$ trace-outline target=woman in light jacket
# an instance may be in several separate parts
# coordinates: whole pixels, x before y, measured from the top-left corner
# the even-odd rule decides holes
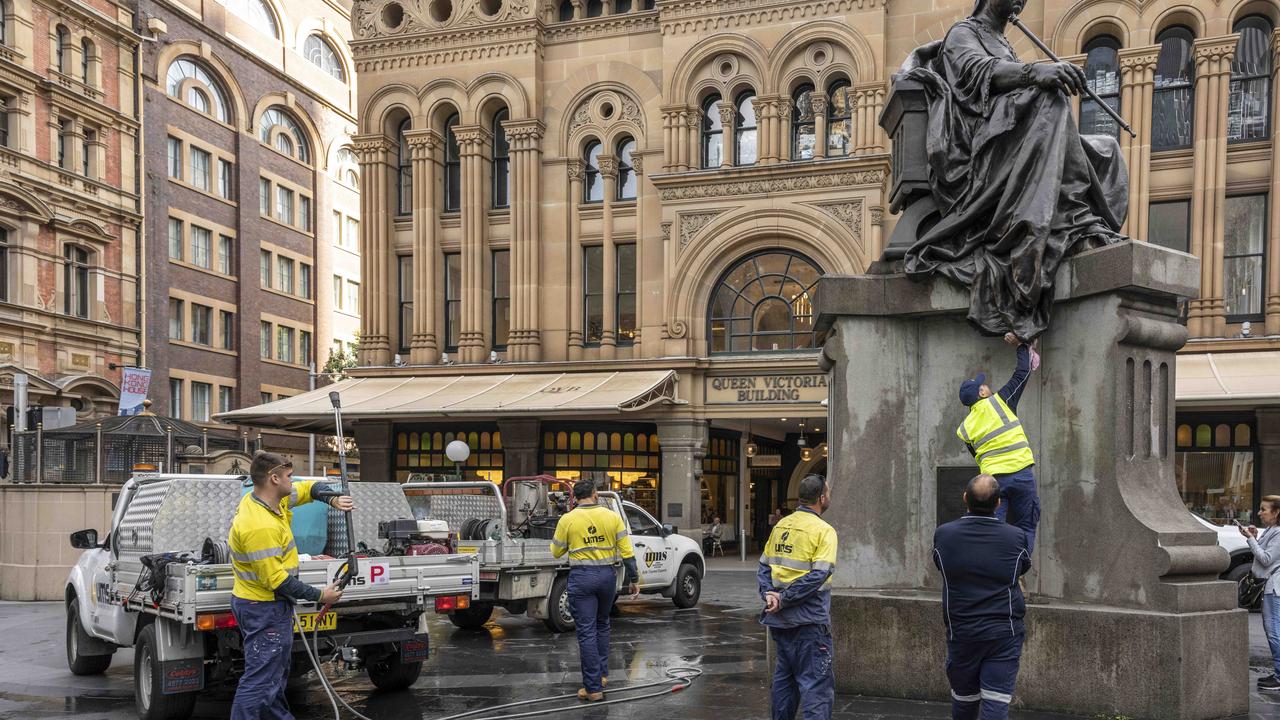
[[[1261,532],[1254,526],[1240,526],[1239,530],[1246,538],[1254,556],[1251,571],[1254,577],[1267,580],[1262,599],[1262,614],[1264,628],[1272,656],[1273,673],[1258,680],[1258,690],[1280,691],[1280,634],[1280,572],[1280,529],[1276,526],[1280,517],[1280,495],[1268,495],[1261,500],[1258,517],[1264,527]]]

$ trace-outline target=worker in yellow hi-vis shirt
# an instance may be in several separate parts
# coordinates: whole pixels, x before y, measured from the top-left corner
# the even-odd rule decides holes
[[[610,612],[616,596],[616,566],[620,561],[624,564],[630,595],[638,595],[638,568],[626,527],[618,513],[600,504],[594,480],[579,480],[572,488],[578,507],[559,519],[551,546],[554,557],[569,556],[568,596],[578,641],[583,685],[577,694],[581,700],[591,702],[603,700],[603,689],[607,675],[610,632]]]
[[[298,555],[290,524],[293,507],[318,499],[342,511],[353,509],[352,499],[329,486],[311,481],[292,482],[292,463],[278,454],[260,451],[254,455],[249,472],[255,487],[241,499],[228,538],[234,574],[232,610],[243,636],[245,671],[239,681],[231,711],[232,720],[293,720],[285,695],[292,651],[294,602],[301,600],[328,604],[341,598],[341,590],[333,585],[320,590],[301,582],[297,577]]]
[[[780,520],[771,533],[759,562],[758,587],[766,606],[760,621],[767,627],[776,649],[776,660],[771,692],[772,720],[793,720],[799,708],[805,720],[828,720],[832,717],[834,697],[833,645],[830,625],[831,584],[837,557],[837,535],[833,527],[820,518],[830,504],[828,485],[821,475],[808,475],[799,483],[798,492],[801,508]]]

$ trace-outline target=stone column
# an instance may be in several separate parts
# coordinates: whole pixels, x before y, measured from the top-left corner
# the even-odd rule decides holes
[[[394,457],[393,426],[390,422],[362,421],[354,424],[353,438],[360,449],[360,476],[363,481],[395,481],[394,468]]]
[[[1119,54],[1120,71],[1122,80],[1121,87],[1120,110],[1137,133],[1137,138],[1131,138],[1128,133],[1121,131],[1119,138],[1129,172],[1129,207],[1123,231],[1133,238],[1148,241],[1150,162],[1152,127],[1151,111],[1153,99],[1154,73],[1159,51],[1159,45],[1122,50]]]
[[[499,420],[497,424],[501,435],[504,461],[504,478],[535,476],[541,472],[541,464],[539,456],[540,444],[540,420],[522,418],[518,419]]]
[[[487,205],[485,195],[484,149],[489,141],[489,132],[481,126],[455,127],[460,154],[461,217],[461,318],[459,338],[459,360],[463,363],[478,363],[486,360],[488,352],[485,329],[484,272],[486,243],[485,238]]]
[[[443,138],[435,130],[425,129],[406,132],[412,156],[413,178],[413,322],[409,361],[413,365],[433,364],[439,360],[439,348],[435,332],[436,306],[436,279],[438,262],[436,184],[437,151],[443,147]]]
[[[606,360],[613,359],[616,355],[617,313],[617,255],[613,235],[613,206],[616,196],[618,165],[617,157],[610,155],[601,155],[598,160],[600,173],[603,183],[602,230],[602,266],[603,320],[600,346],[600,358]]]
[[[585,18],[585,0],[570,0],[574,10],[573,17],[574,20],[579,20]]]
[[[511,269],[512,279],[511,325],[507,351],[509,359],[520,362],[535,362],[541,359],[540,324],[540,244],[541,165],[540,142],[545,128],[539,120],[508,121],[504,126],[512,147]]]
[[[734,129],[736,122],[736,109],[723,98],[718,104],[718,110],[722,124],[721,141],[722,154],[720,166],[723,169],[731,167],[734,163]]]
[[[570,187],[567,205],[568,211],[569,240],[567,251],[569,262],[569,276],[567,285],[569,290],[568,347],[568,356],[571,361],[581,360],[583,356],[583,313],[581,223],[579,209],[583,195],[584,166],[582,160],[572,159],[567,163],[567,171]]]
[[[757,119],[757,165],[764,165],[771,164],[770,160],[772,137],[773,105],[773,96],[762,95],[756,97],[754,103]]]
[[[658,420],[657,427],[662,456],[662,471],[659,510],[662,522],[676,525],[682,534],[700,540],[701,497],[700,480],[702,473],[702,459],[705,455],[708,437],[707,422],[698,419]]]
[[[362,264],[361,305],[361,333],[359,341],[359,364],[364,365],[389,365],[391,360],[389,332],[389,297],[388,290],[391,286],[385,263],[377,261],[390,253],[389,240],[391,217],[388,206],[391,196],[389,192],[390,155],[393,145],[383,136],[379,134],[354,137],[354,147],[361,166],[361,254],[365,260]]]
[[[856,86],[858,100],[855,117],[855,133],[856,131],[854,154],[866,154],[884,152],[887,144],[884,134],[878,123],[879,117],[883,109],[886,95],[884,84],[877,81]]]
[[[1238,39],[1236,35],[1197,40],[1195,44],[1196,75],[1192,213],[1192,251],[1201,261],[1200,299],[1191,301],[1189,328],[1192,335],[1219,337],[1225,334],[1224,302],[1222,296],[1222,260],[1224,236],[1226,185],[1226,109],[1228,100],[1230,67]]]
[[[1264,271],[1266,279],[1265,286],[1268,292],[1265,302],[1265,334],[1270,335],[1280,335],[1280,143],[1275,138],[1276,134],[1273,129],[1272,138],[1273,148],[1271,172],[1272,185],[1269,201],[1271,230],[1267,239],[1269,246],[1266,253],[1267,267]],[[1273,128],[1275,119],[1280,116],[1280,74],[1276,74],[1272,90],[1272,114]],[[1273,66],[1280,61],[1280,28],[1273,35]]]
[[[674,172],[678,166],[678,135],[681,124],[678,107],[664,107],[662,111],[663,133],[663,164],[662,168],[664,172]]]
[[[826,94],[815,90],[810,94],[811,105],[815,120],[815,134],[816,138],[814,154],[814,159],[825,159],[827,150],[827,122],[828,98]]]
[[[646,209],[644,175],[643,168],[645,161],[639,154],[632,154],[632,170],[635,178],[636,188],[635,213],[635,282],[636,288],[635,311],[635,335],[633,343],[637,347],[641,344],[644,314],[645,294],[643,286],[645,276],[644,269],[646,239],[645,234],[646,229],[645,214]]]
[[[880,206],[872,206],[869,210],[870,215],[871,237],[870,258],[874,261],[881,258],[884,250],[883,227],[884,209]]]
[[[793,99],[789,97],[780,97],[777,106],[777,112],[779,120],[779,140],[777,157],[780,162],[786,162],[791,160],[793,151],[792,130],[792,119],[794,103]]]
[[[701,165],[701,129],[702,115],[697,109],[688,109],[685,113],[685,129],[683,135],[685,146],[685,153],[681,170],[699,169]]]

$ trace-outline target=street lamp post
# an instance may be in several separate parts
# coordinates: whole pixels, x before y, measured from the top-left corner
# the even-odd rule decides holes
[[[445,454],[455,465],[455,469],[458,481],[462,480],[461,464],[465,462],[470,456],[470,449],[467,443],[461,440],[454,440],[447,445],[445,449]]]

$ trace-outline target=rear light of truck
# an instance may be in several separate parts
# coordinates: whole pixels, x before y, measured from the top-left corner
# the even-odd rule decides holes
[[[214,613],[212,614],[201,614],[196,616],[196,626],[197,630],[204,631],[219,629],[226,629],[239,627],[233,613]]]
[[[435,598],[435,612],[442,613],[468,609],[470,605],[470,595],[449,595]]]

